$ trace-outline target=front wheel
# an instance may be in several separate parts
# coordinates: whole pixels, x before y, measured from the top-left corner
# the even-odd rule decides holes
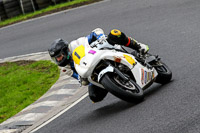
[[[142,88],[136,84],[133,80],[130,79],[129,81],[124,81],[117,75],[112,73],[108,73],[103,76],[105,77],[102,77],[101,83],[104,87],[106,89],[111,93],[117,97],[128,102],[132,102],[135,103],[142,101],[144,98],[144,94]]]
[[[171,81],[172,75],[172,73],[168,66],[164,63],[160,61],[159,61],[156,67],[155,65],[154,67],[158,73],[158,77],[157,75],[155,82],[162,84],[165,84]]]

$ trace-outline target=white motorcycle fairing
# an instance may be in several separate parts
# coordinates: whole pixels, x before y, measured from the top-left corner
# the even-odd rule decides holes
[[[84,54],[83,52],[81,57],[80,50],[76,50],[76,48],[73,53],[73,58],[77,57],[78,61],[75,61],[75,68],[79,75],[83,78],[87,78],[90,82],[94,83],[96,81],[92,81],[91,76],[95,68],[101,60],[109,60],[123,64],[127,66],[131,71],[135,79],[137,84],[142,88],[144,87],[152,81],[157,75],[157,71],[153,68],[148,68],[144,66],[139,62],[136,60],[134,56],[127,53],[120,52],[113,49],[114,50],[100,50],[97,48],[85,47],[82,45],[78,47],[82,47],[82,52],[84,49]],[[103,70],[100,73],[101,76],[98,77],[98,81],[100,81],[104,74],[110,71],[115,71],[107,68],[104,68],[108,70]],[[102,87],[103,86],[96,82],[95,85],[99,84],[98,86]]]

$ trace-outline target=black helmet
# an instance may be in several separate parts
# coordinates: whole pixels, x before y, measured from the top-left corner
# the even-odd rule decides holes
[[[68,43],[66,42],[62,39],[56,39],[52,44],[50,48],[48,49],[49,53],[49,54],[54,62],[58,65],[63,67],[67,65],[70,61],[70,55],[68,51]]]

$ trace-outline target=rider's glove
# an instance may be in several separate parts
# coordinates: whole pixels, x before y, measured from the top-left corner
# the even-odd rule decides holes
[[[97,28],[92,31],[93,32],[98,36],[105,33],[104,32],[101,28]]]
[[[98,28],[94,29],[90,34],[90,35],[87,36],[87,37],[89,44],[90,44],[95,41],[100,39],[101,37],[102,39],[102,35],[104,38],[105,34],[104,36],[104,31],[102,29]]]
[[[143,54],[146,54],[149,50],[149,49],[148,45],[142,44],[143,43],[138,43],[138,44],[140,47],[139,51]]]

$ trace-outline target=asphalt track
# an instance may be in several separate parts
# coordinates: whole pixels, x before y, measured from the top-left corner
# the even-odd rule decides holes
[[[104,2],[72,10],[59,14],[40,19],[17,25],[13,27],[0,29],[0,58],[36,52],[46,51],[53,40],[60,37],[70,41],[78,37],[89,34],[91,30],[97,27],[102,27],[107,34],[113,28],[117,28],[123,31],[128,35],[133,37],[137,40],[149,45],[151,53],[160,55],[173,71],[173,80],[169,84],[162,86],[158,84],[154,84],[146,93],[145,100],[141,103],[136,105],[127,103],[109,94],[101,103],[92,104],[88,97],[83,100],[65,113],[36,132],[41,133],[102,133],[155,133],[200,133],[200,87],[199,89],[200,66],[200,0],[145,0],[141,1],[133,0],[109,0]]]

